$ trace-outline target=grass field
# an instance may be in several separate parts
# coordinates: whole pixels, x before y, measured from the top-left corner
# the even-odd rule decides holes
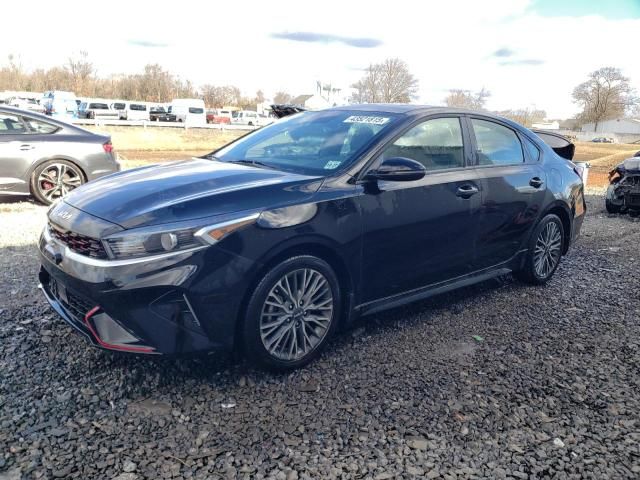
[[[246,132],[238,131],[224,131],[205,129],[162,128],[104,126],[102,127],[90,127],[91,130],[109,134],[124,168],[131,168],[151,163],[157,163],[182,159],[205,154],[233,140]],[[587,142],[576,142],[576,151],[575,160],[589,162],[591,167],[589,184],[594,185],[606,185],[608,171],[623,160],[630,157],[640,149],[640,145],[630,144],[603,144]]]

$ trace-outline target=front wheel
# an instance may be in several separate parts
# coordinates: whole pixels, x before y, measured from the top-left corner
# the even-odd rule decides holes
[[[80,168],[72,163],[65,160],[52,160],[44,163],[35,169],[31,178],[31,191],[34,197],[40,202],[48,206],[85,182],[84,176]]]
[[[554,214],[547,214],[537,225],[531,237],[523,268],[513,274],[524,282],[537,285],[543,284],[550,280],[558,267],[561,259],[564,246],[564,228],[562,222],[558,216]]]
[[[621,209],[621,205],[617,205],[612,203],[609,199],[605,199],[605,207],[607,212],[611,214],[616,214],[620,213]]]
[[[243,335],[244,353],[251,362],[261,367],[273,370],[283,371],[296,369],[305,365],[317,357],[334,331],[340,317],[341,298],[338,279],[330,265],[317,257],[304,255],[290,258],[272,268],[262,279],[249,300],[244,323]]]

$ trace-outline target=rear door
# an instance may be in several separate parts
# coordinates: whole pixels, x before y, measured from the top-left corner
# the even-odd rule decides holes
[[[24,179],[29,167],[33,160],[33,146],[28,140],[27,134],[28,130],[27,126],[19,116],[12,114],[0,112],[0,192],[5,191],[13,191],[28,192],[28,181]]]
[[[535,145],[507,124],[488,118],[471,116],[467,118],[475,153],[476,171],[482,194],[482,204],[478,234],[475,246],[475,269],[479,270],[499,265],[512,259],[521,248],[540,212],[546,192],[546,175],[539,162],[540,153]]]
[[[423,164],[428,173],[421,180],[402,182],[378,181],[377,188],[367,188],[359,199],[364,228],[362,281],[364,286],[362,299],[366,302],[387,297],[470,273],[473,268],[473,248],[481,201],[474,168],[466,168],[471,152],[465,147],[468,143],[460,117],[455,115],[426,119],[410,128],[384,149],[372,168],[376,168],[384,159],[399,157],[411,158]]]

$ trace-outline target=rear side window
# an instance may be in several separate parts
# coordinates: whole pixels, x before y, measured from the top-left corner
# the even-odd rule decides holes
[[[476,139],[477,147],[478,165],[506,165],[519,164],[524,162],[522,146],[515,132],[509,128],[493,122],[477,119],[471,119]]]
[[[145,105],[137,104],[130,104],[130,110],[141,111],[146,111],[146,107]]]
[[[200,114],[204,113],[204,109],[202,108],[193,107],[189,107],[188,112],[194,114]]]
[[[32,132],[40,134],[49,134],[53,133],[59,129],[59,127],[42,121],[26,117],[23,117],[24,120],[32,131]]]
[[[525,137],[524,136],[523,141],[524,145],[529,157],[532,161],[536,162],[539,160],[540,156],[540,151],[537,146],[534,145],[532,141],[531,141]]]
[[[118,110],[124,110],[125,108],[125,104],[123,103],[114,103],[113,105],[113,109]]]
[[[427,171],[464,167],[464,151],[460,121],[457,117],[432,119],[421,123],[412,128],[384,150],[383,159],[395,157],[403,157],[415,160],[422,164]]]
[[[26,133],[26,129],[24,125],[17,116],[1,113],[0,114],[0,135],[9,135]]]

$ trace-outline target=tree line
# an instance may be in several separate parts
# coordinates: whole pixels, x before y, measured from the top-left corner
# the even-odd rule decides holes
[[[24,69],[18,58],[10,54],[7,64],[0,68],[0,90],[43,92],[49,90],[65,90],[75,92],[77,96],[84,97],[109,98],[127,100],[136,100],[161,103],[168,102],[175,98],[203,98],[209,108],[219,108],[225,106],[236,106],[242,108],[255,108],[256,104],[265,101],[264,93],[260,90],[253,96],[243,96],[237,86],[217,86],[209,84],[197,88],[191,81],[183,79],[166,70],[160,64],[146,64],[141,73],[131,74],[116,74],[105,77],[99,76],[86,51],[82,51],[68,58],[64,64],[46,69],[36,69],[29,72]],[[274,100],[287,103],[294,97],[286,92],[278,92]]]
[[[140,74],[117,74],[106,77],[99,76],[86,51],[81,51],[67,59],[65,64],[47,69],[37,69],[27,73],[16,57],[10,55],[7,64],[0,68],[0,90],[20,90],[38,92],[50,90],[72,90],[79,96],[112,98],[153,102],[167,102],[175,98],[202,98],[208,107],[236,106],[244,109],[252,108],[266,100],[264,94],[260,89],[252,96],[244,96],[237,86],[205,84],[198,89],[191,82],[171,73],[158,64],[146,64]],[[582,109],[576,119],[581,123],[596,123],[630,114],[640,115],[640,101],[629,80],[618,67],[603,67],[589,74],[586,81],[575,87],[572,93],[572,100]],[[399,58],[389,58],[380,63],[369,65],[359,80],[352,85],[353,93],[350,99],[351,103],[410,103],[418,98],[419,81],[410,71],[408,64]],[[443,100],[444,105],[482,111],[492,93],[484,87],[475,92],[459,89],[451,89]],[[494,112],[526,126],[545,120],[547,112],[537,109],[523,108]],[[274,103],[291,103],[293,95],[280,90],[273,98]]]

